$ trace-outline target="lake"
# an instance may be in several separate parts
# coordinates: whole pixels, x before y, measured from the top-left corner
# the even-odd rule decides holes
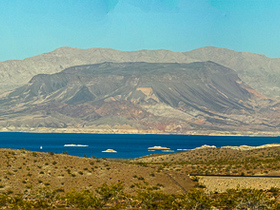
[[[92,134],[60,133],[27,133],[5,132],[0,132],[0,148],[10,148],[17,149],[24,148],[27,150],[42,152],[49,152],[62,153],[63,151],[67,151],[69,155],[90,157],[94,156],[100,158],[135,158],[151,154],[162,153],[164,152],[161,150],[149,151],[148,147],[158,146],[167,147],[176,152],[182,151],[180,149],[192,149],[206,144],[209,145],[214,145],[218,147],[225,146],[238,146],[243,145],[256,146],[273,143],[280,143],[280,137],[254,137],[220,136],[208,136],[172,135],[156,135],[152,134],[148,135],[130,134]],[[64,144],[74,144],[89,145],[86,147],[65,147]],[[101,152],[107,149],[112,149],[117,151],[117,153],[107,153]]]

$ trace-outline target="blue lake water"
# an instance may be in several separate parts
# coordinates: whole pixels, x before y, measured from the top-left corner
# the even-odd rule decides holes
[[[148,151],[148,147],[157,146],[167,147],[176,152],[180,149],[192,149],[201,146],[205,144],[210,145],[214,145],[218,147],[225,146],[238,146],[242,145],[257,146],[272,143],[280,143],[280,137],[250,137],[216,136],[199,136],[177,135],[150,135],[116,134],[69,134],[47,133],[18,133],[0,132],[0,148],[12,148],[17,149],[24,148],[27,150],[43,152],[50,152],[61,153],[66,150],[70,155],[79,156],[85,155],[89,157],[94,156],[100,158],[134,158],[157,153],[164,153],[160,150],[158,151]],[[65,147],[64,144],[77,144],[88,145],[88,147]],[[117,153],[105,153],[101,151],[111,148],[117,151]]]

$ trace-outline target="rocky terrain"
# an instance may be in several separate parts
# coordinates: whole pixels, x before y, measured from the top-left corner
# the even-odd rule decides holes
[[[8,61],[0,63],[1,90],[6,91],[0,95],[0,131],[47,132],[83,132],[106,133],[145,133],[227,135],[279,135],[279,117],[280,103],[278,99],[278,72],[277,66],[278,59],[270,59],[264,56],[250,53],[243,53],[224,49],[209,47],[199,49],[184,53],[172,52],[167,50],[124,52],[111,49],[90,49],[84,50],[67,47],[20,61]]]
[[[105,209],[116,208],[123,209],[140,208],[153,209],[159,205],[164,209],[187,209],[199,205],[203,209],[234,209],[241,206],[245,209],[253,206],[260,210],[260,205],[266,208],[277,209],[280,203],[280,183],[277,177],[263,177],[267,176],[279,176],[279,161],[280,149],[279,145],[268,145],[261,148],[251,148],[251,150],[238,150],[230,148],[221,148],[207,147],[171,154],[161,154],[133,159],[102,159],[83,157],[74,157],[66,154],[32,152],[24,149],[0,149],[1,164],[0,178],[0,209],[10,208],[19,209],[48,209],[52,208],[65,209]],[[235,177],[215,176],[198,176],[208,174],[216,175],[236,175]],[[188,174],[196,172],[196,176]]]
[[[122,129],[132,133],[134,129],[140,133],[178,133],[185,134],[189,132],[209,134],[222,131],[234,133],[238,126],[240,130],[237,134],[249,132],[277,132],[279,125],[279,112],[280,106],[278,102],[264,98],[239,78],[235,71],[213,62],[196,62],[187,64],[171,63],[105,63],[70,67],[56,74],[40,74],[33,77],[28,84],[22,86],[8,93],[0,99],[0,126],[3,131],[32,131],[39,132],[41,128],[52,129],[66,129],[94,130],[102,129],[104,133]]]
[[[192,59],[196,59],[200,61],[212,61],[220,64],[235,70],[242,80],[248,84],[254,89],[263,94],[270,97],[280,97],[280,88],[279,84],[280,80],[280,58],[269,58],[264,55],[257,54],[246,52],[238,52],[226,49],[213,47],[204,47],[195,50],[184,53],[187,57]]]
[[[7,90],[11,90],[27,83],[31,80],[32,77],[38,74],[51,74],[59,72],[67,68],[72,66],[92,64],[107,62],[138,62],[161,63],[188,63],[196,61],[196,60],[186,57],[183,53],[164,50],[156,50],[152,51],[148,50],[144,50],[128,52],[111,49],[96,48],[88,49],[82,49],[67,47],[62,47],[50,52],[22,60],[11,60],[3,62],[0,62],[0,77],[1,81],[0,88],[0,93]]]
[[[174,52],[166,50],[144,50],[127,52],[110,49],[95,48],[87,49],[83,49],[64,47],[50,52],[22,60],[13,60],[0,62],[0,77],[1,81],[0,88],[0,93],[7,90],[11,90],[27,83],[34,76],[38,74],[51,74],[59,72],[71,66],[93,64],[107,62],[137,62],[160,63],[189,63],[199,61],[212,61],[230,68],[237,72],[241,79],[250,86],[262,94],[272,97],[279,97],[280,93],[280,58],[272,59],[262,55],[245,52],[239,52],[223,48],[209,47],[205,47],[186,52]]]
[[[165,193],[182,193],[186,190],[191,189],[194,185],[190,178],[184,174],[179,172],[175,172],[167,174],[157,171],[157,167],[146,167],[139,164],[128,164],[124,162],[102,159],[79,157],[72,156],[64,154],[31,152],[23,149],[19,150],[5,149],[1,149],[0,153],[1,159],[0,172],[1,176],[0,185],[0,192],[11,191],[15,194],[23,193],[28,194],[33,190],[35,191],[45,187],[49,189],[63,189],[62,192],[67,192],[74,188],[79,191],[85,189],[93,190],[105,183],[116,183],[123,182],[127,193],[135,193],[138,188],[130,186],[137,183],[145,185],[144,181],[154,186],[159,186]],[[174,177],[179,185],[170,177]]]

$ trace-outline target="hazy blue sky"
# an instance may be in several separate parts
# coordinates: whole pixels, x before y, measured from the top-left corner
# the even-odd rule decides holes
[[[15,59],[22,59],[46,52],[52,51],[57,48],[64,46],[76,47],[85,49],[94,47],[111,48],[128,51],[144,49],[168,49],[174,51],[186,51],[205,46],[213,46],[232,49],[232,50],[252,52],[266,55],[270,57],[280,57],[280,1],[276,0],[0,0],[0,34],[1,38],[0,45],[0,61]]]

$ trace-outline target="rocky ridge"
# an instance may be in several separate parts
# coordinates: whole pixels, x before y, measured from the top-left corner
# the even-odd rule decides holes
[[[277,107],[274,101],[264,100],[239,78],[235,71],[213,62],[195,62],[187,64],[171,63],[146,63],[142,62],[136,63],[106,63],[70,67],[58,73],[50,75],[42,74],[34,76],[28,84],[16,89],[0,99],[1,106],[0,111],[0,126],[4,129],[11,130],[15,129],[23,131],[38,131],[42,128],[58,129],[102,130],[106,132],[117,129],[134,130],[146,133],[185,133],[193,132],[209,134],[214,132],[225,131],[234,132],[237,126],[241,126],[243,132],[256,131],[275,132],[279,123],[277,116],[271,106]],[[267,105],[259,107],[260,103]]]
[[[125,52],[109,49],[90,49],[84,50],[66,47],[21,61],[8,61],[0,63],[0,75],[4,89],[21,85],[17,88],[4,93],[0,97],[0,131],[49,132],[87,132],[110,133],[162,133],[220,135],[279,135],[279,120],[280,102],[275,98],[268,98],[277,95],[278,76],[277,59],[270,59],[261,55],[237,52],[226,49],[207,47],[184,53],[178,53],[165,50]],[[272,86],[275,91],[270,92]]]
[[[189,63],[199,61],[212,61],[232,69],[236,71],[242,80],[258,92],[269,97],[279,97],[280,93],[280,58],[272,59],[262,55],[244,52],[239,52],[227,49],[212,47],[205,47],[186,52],[174,52],[167,50],[144,50],[127,52],[110,49],[96,48],[86,49],[82,49],[66,47],[62,47],[50,52],[22,60],[13,60],[0,62],[0,77],[1,81],[0,88],[0,93],[5,91],[10,90],[25,84],[34,76],[38,74],[51,74],[59,72],[66,68],[73,66],[99,63],[106,62],[137,62],[160,63]]]

